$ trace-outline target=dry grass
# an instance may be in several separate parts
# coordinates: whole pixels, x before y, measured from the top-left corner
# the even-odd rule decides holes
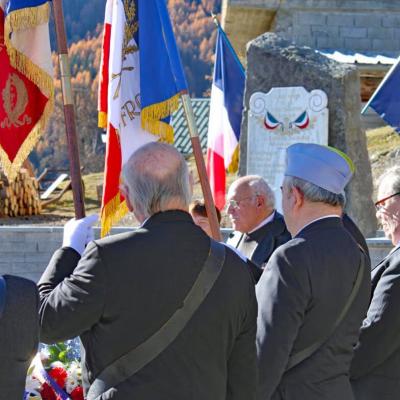
[[[63,224],[67,220],[74,217],[74,210],[72,192],[68,191],[59,201],[50,205],[44,210],[42,215],[29,219],[29,223],[40,224]],[[83,178],[85,189],[85,208],[87,214],[100,213],[101,202],[98,198],[97,193],[97,186],[103,183],[103,173],[86,174]],[[202,199],[203,197],[194,157],[188,159],[189,168],[193,173],[195,183],[193,199]],[[138,224],[135,218],[131,215],[126,215],[118,225],[127,226],[134,226]],[[10,224],[27,223],[25,218],[8,219],[0,220],[0,224]],[[227,187],[237,177],[233,174],[228,174],[227,179]],[[229,221],[223,212],[223,217],[222,226],[229,226]]]
[[[400,135],[395,132],[391,127],[385,127],[367,131],[367,143],[372,172],[373,180],[376,187],[376,183],[380,175],[387,169],[394,165],[398,165],[400,160]]]

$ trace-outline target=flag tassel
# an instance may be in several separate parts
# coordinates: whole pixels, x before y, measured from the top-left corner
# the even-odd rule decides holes
[[[162,102],[154,104],[146,107],[141,110],[141,118],[142,128],[150,132],[155,135],[160,136],[161,140],[169,143],[173,143],[173,128],[168,124],[162,121],[161,120],[171,115],[179,106],[180,92],[172,97]]]
[[[121,198],[119,192],[115,197],[108,201],[103,207],[101,215],[101,237],[106,236],[110,231],[113,225],[122,219],[129,211],[125,201],[121,202]]]
[[[12,11],[7,17],[8,22],[13,31],[18,30],[33,28],[39,25],[47,23],[49,21],[50,11],[50,7],[49,3],[44,3],[42,6],[28,7],[18,10]]]

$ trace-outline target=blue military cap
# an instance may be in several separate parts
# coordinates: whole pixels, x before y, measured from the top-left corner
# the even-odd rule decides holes
[[[338,194],[342,193],[345,187],[351,179],[355,169],[352,161],[346,154],[337,149],[332,147],[309,143],[297,143],[288,147],[287,152],[287,163],[285,176],[292,176],[302,179],[333,193]]]

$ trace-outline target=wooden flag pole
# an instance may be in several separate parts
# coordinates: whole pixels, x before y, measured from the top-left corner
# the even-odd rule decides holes
[[[65,124],[67,137],[70,166],[71,184],[73,193],[73,197],[76,219],[82,219],[85,215],[85,211],[83,191],[78,147],[76,131],[76,126],[72,88],[71,83],[71,76],[68,55],[68,51],[62,4],[62,0],[53,0],[53,7],[59,58],[61,81],[63,96]]]
[[[188,94],[182,94],[181,97],[188,125],[194,155],[198,172],[204,198],[205,205],[210,225],[212,236],[215,240],[220,241],[222,240],[214,202],[212,196],[205,165],[196,123],[190,98]]]

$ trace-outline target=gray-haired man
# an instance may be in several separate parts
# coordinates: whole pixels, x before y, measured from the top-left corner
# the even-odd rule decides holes
[[[186,400],[255,399],[256,363],[255,339],[257,307],[252,279],[244,263],[233,251],[213,242],[202,229],[194,224],[188,210],[191,194],[189,175],[185,160],[171,145],[152,143],[138,149],[123,168],[123,189],[128,207],[143,225],[136,231],[110,237],[89,243],[80,260],[82,248],[74,245],[84,244],[89,233],[84,219],[82,230],[73,226],[64,243],[70,245],[56,252],[39,283],[41,299],[41,339],[46,342],[54,342],[80,335],[84,350],[82,362],[85,393],[104,393],[95,399],[135,399],[139,400],[162,399]],[[225,249],[225,258],[209,263],[212,246]],[[194,293],[200,298],[208,291],[207,296],[199,302]],[[210,286],[209,276],[217,276]],[[73,239],[83,231],[80,241]]]
[[[353,396],[349,378],[349,368],[353,353],[353,345],[357,340],[361,323],[366,311],[370,294],[369,259],[360,250],[356,242],[344,227],[341,218],[345,201],[344,188],[351,178],[353,170],[351,161],[336,149],[325,146],[298,143],[289,147],[287,153],[287,165],[282,190],[282,203],[285,221],[293,239],[277,249],[270,259],[256,288],[259,309],[257,325],[257,346],[259,365],[259,377],[258,400],[280,399],[306,400],[352,400]]]
[[[391,400],[399,397],[400,387],[400,316],[399,308],[400,296],[400,167],[394,167],[381,176],[378,191],[378,201],[376,202],[377,216],[381,223],[386,236],[390,239],[394,247],[390,253],[372,270],[372,292],[371,301],[366,318],[363,322],[358,344],[355,349],[355,353],[350,370],[353,388],[356,400]]]
[[[231,185],[228,192],[228,206],[227,211],[230,217],[235,232],[231,234],[227,241],[227,244],[234,247],[244,256],[250,260],[248,264],[256,283],[257,283],[267,262],[275,249],[292,238],[287,230],[283,217],[279,212],[275,210],[275,200],[273,192],[267,183],[261,176],[255,175],[248,175],[240,178],[234,181]]]

